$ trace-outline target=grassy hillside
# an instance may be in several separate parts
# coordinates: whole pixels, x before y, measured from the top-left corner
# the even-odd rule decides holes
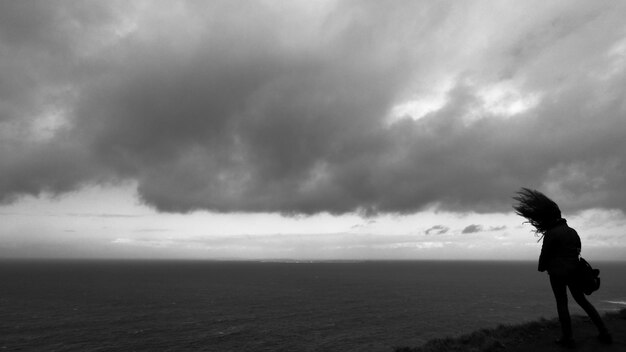
[[[419,347],[397,347],[394,352],[448,352],[452,351],[467,352],[523,351],[542,352],[566,350],[554,343],[555,338],[560,337],[560,327],[557,319],[548,320],[543,319],[519,325],[502,325],[492,329],[482,329],[467,335],[432,340]],[[600,351],[626,351],[626,308],[618,312],[606,314],[604,318],[605,322],[613,336],[614,343],[607,346],[596,340],[597,332],[594,325],[587,317],[573,315],[572,320],[574,335],[577,345],[574,350],[583,352]]]

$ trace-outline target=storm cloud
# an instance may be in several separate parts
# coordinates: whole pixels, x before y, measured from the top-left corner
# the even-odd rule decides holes
[[[622,2],[469,2],[372,1],[322,2],[179,1],[162,4],[139,2],[109,2],[32,1],[0,3],[0,201],[10,202],[24,195],[68,192],[90,184],[135,181],[140,199],[161,211],[184,212],[202,209],[217,212],[279,212],[285,214],[376,212],[411,213],[429,207],[460,211],[510,211],[510,196],[521,186],[539,188],[553,195],[566,210],[600,207],[626,210],[626,101],[626,5]]]
[[[450,229],[449,227],[442,225],[435,225],[428,229],[423,232],[427,235],[439,235],[446,234]]]
[[[487,228],[482,225],[476,224],[472,224],[467,226],[460,232],[463,234],[469,234],[482,232],[487,231],[500,231],[506,229],[506,226],[492,226]]]
[[[472,224],[473,225],[469,225],[464,228],[461,233],[464,234],[468,234],[475,233],[483,231],[483,227],[482,225]]]

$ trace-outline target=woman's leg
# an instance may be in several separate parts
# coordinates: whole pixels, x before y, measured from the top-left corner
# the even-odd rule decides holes
[[[575,284],[568,284],[569,288],[573,298],[576,302],[587,314],[591,319],[598,329],[601,334],[607,334],[607,329],[602,320],[599,314],[595,308],[586,298],[584,294],[580,288]]]
[[[557,310],[562,331],[562,339],[572,339],[571,319],[569,314],[567,298],[567,282],[564,277],[559,276],[555,275],[550,275],[550,281],[551,285],[556,301],[557,306]]]

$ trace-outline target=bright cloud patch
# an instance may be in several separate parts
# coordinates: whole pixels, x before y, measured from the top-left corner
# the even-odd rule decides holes
[[[486,113],[508,117],[522,113],[537,106],[540,101],[540,95],[536,93],[524,93],[517,89],[508,82],[502,82],[495,85],[481,89],[478,94],[483,102],[483,108]]]

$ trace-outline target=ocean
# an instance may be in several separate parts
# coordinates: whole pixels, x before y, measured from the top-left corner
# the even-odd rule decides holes
[[[468,333],[478,329],[555,317],[556,309],[546,274],[537,272],[535,262],[417,261],[385,262],[225,262],[203,261],[12,261],[0,261],[0,351],[359,351],[392,351],[395,346],[416,346],[432,338]],[[626,262],[591,262],[601,269],[602,287],[589,298],[601,312],[626,308]],[[571,313],[582,314],[581,310],[570,301]]]

